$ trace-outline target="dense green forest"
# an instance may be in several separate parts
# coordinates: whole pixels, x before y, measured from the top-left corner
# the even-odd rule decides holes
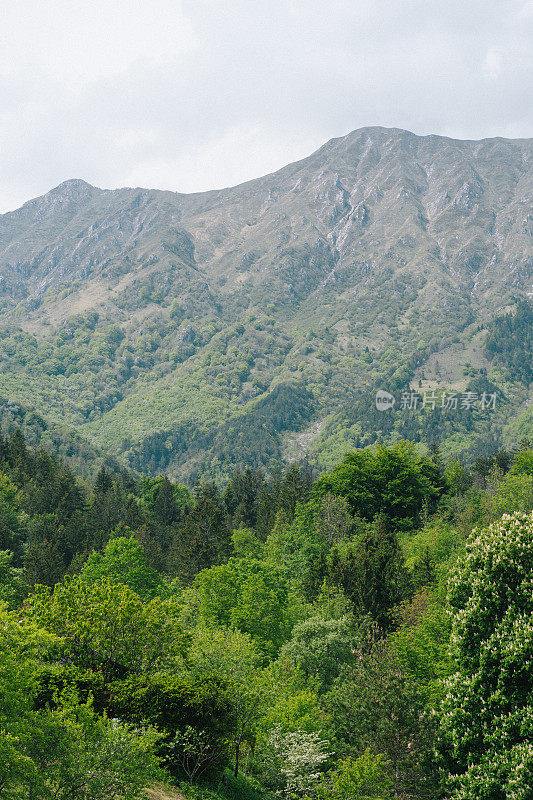
[[[169,293],[157,292],[155,311],[140,323],[92,309],[68,316],[60,325],[43,325],[39,337],[0,317],[0,392],[13,402],[0,400],[3,429],[18,423],[33,442],[53,447],[84,473],[111,457],[131,469],[153,476],[163,472],[178,480],[195,481],[207,474],[226,481],[236,466],[270,469],[306,454],[322,468],[329,468],[354,448],[402,438],[421,443],[438,441],[447,457],[473,458],[532,434],[531,420],[527,416],[532,357],[531,335],[533,314],[530,301],[514,298],[511,312],[477,321],[455,308],[452,321],[435,331],[432,312],[411,320],[409,328],[397,327],[413,298],[413,286],[400,284],[394,292],[382,292],[367,305],[359,303],[341,313],[316,312],[296,324],[271,311],[248,313],[241,309],[225,318],[213,309],[198,320]],[[498,394],[494,410],[422,408],[422,393],[437,384],[440,390]],[[406,410],[399,403],[385,415],[374,408],[377,389],[400,393],[414,388],[421,390],[420,407]],[[135,298],[137,312],[144,302],[142,293]]]
[[[0,794],[7,800],[135,800],[150,786],[175,786],[185,798],[261,800],[439,799],[522,800],[533,797],[532,703],[533,449],[527,440],[467,464],[443,459],[436,446],[418,447],[405,440],[350,452],[329,472],[318,475],[305,463],[264,473],[254,468],[237,469],[223,485],[200,481],[193,489],[162,476],[141,478],[110,462],[92,479],[76,476],[58,454],[28,442],[17,428],[0,439]]]

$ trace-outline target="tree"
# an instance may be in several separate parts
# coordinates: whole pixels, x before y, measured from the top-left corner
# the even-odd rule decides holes
[[[95,495],[99,495],[104,494],[110,491],[113,487],[113,479],[110,473],[106,470],[105,466],[102,466],[99,471],[95,479],[93,487],[93,491]]]
[[[19,620],[8,613],[4,605],[0,605],[0,769],[0,795],[4,798],[19,797],[20,784],[26,781],[34,781],[37,777],[37,770],[28,750],[33,734],[35,722],[32,706],[32,700],[35,690],[38,672],[38,654],[50,648],[54,640],[43,631],[35,626],[19,623]]]
[[[95,713],[90,701],[81,704],[73,691],[66,693],[50,707],[36,709],[36,697],[39,678],[43,668],[40,658],[49,654],[59,644],[55,637],[17,615],[8,614],[4,608],[0,608],[0,754],[0,794],[3,800],[19,800],[24,797],[33,800],[107,800],[110,796],[122,800],[135,800],[147,784],[159,775],[154,749],[158,736],[154,731],[135,729]]]
[[[228,563],[204,570],[197,575],[193,583],[194,599],[200,616],[206,624],[232,627],[250,635],[262,653],[269,658],[275,656],[289,631],[288,600],[287,586],[279,570],[268,563],[253,559],[230,559]],[[186,593],[183,600],[188,600]]]
[[[257,571],[253,570],[246,578],[241,585],[241,589],[238,604],[231,609],[230,619],[232,624],[244,632],[249,633],[262,652],[269,657],[274,657],[285,640],[290,630],[290,621],[288,617],[286,588],[282,580],[278,583],[275,577],[264,570]]]
[[[516,455],[510,471],[514,474],[526,474],[533,477],[533,449],[522,448]]]
[[[368,747],[362,755],[354,759],[349,756],[338,764],[335,769],[326,774],[318,788],[318,800],[385,800],[392,797],[392,787],[393,783],[388,773],[387,764],[383,756],[373,754]]]
[[[236,723],[233,740],[234,750],[234,775],[237,776],[239,771],[241,747],[246,740],[253,752],[255,742],[255,731],[262,695],[258,679],[260,666],[263,658],[250,636],[237,630],[218,628],[207,628],[201,624],[193,633],[191,645],[188,655],[188,665],[192,674],[197,677],[217,675],[222,677],[229,689],[229,694]]]
[[[175,500],[173,487],[167,477],[163,476],[158,481],[158,487],[153,504],[152,510],[156,519],[165,525],[171,525],[177,520],[178,514],[178,509]]]
[[[105,579],[128,587],[144,601],[149,601],[158,595],[166,594],[166,588],[161,578],[156,571],[147,565],[140,542],[134,536],[113,538],[107,545],[103,554],[95,552],[91,555],[81,571],[80,578],[87,584],[92,584]]]
[[[201,570],[209,568],[226,560],[232,551],[231,531],[229,527],[227,513],[217,488],[214,484],[204,484],[198,491],[194,508],[185,510],[176,526],[177,530],[170,546],[167,560],[169,572],[180,577],[183,582],[190,582]]]
[[[16,565],[18,566],[21,561],[25,536],[24,521],[20,513],[21,508],[20,494],[16,486],[9,479],[6,475],[0,473],[0,550],[9,550],[13,552]]]
[[[263,544],[255,535],[253,531],[247,528],[240,528],[233,531],[232,538],[234,554],[238,558],[260,558],[263,550]]]
[[[164,734],[159,750],[165,765],[174,776],[181,777],[185,774],[194,777],[212,775],[228,763],[230,755],[230,741],[235,732],[236,725],[231,702],[231,695],[224,680],[216,673],[204,673],[200,675],[180,675],[160,672],[153,674],[132,675],[127,680],[114,682],[111,688],[111,707],[115,715],[136,725],[147,721]]]
[[[145,604],[130,588],[105,578],[94,583],[87,582],[82,575],[62,584],[57,584],[53,592],[40,586],[28,601],[30,615],[42,626],[62,638],[63,656],[81,668],[99,671],[105,681],[122,677],[130,673],[164,668],[175,664],[186,652],[187,639],[170,603],[157,598]]]
[[[153,729],[137,729],[95,713],[90,700],[82,704],[74,694],[63,696],[56,708],[45,710],[39,715],[28,750],[37,773],[32,781],[32,798],[46,800],[51,797],[58,800],[107,800],[111,797],[121,800],[134,800],[144,794],[145,787],[161,776],[155,752],[155,745],[162,736]]]
[[[533,751],[531,744],[533,665],[533,596],[531,590],[533,575],[533,515],[516,512],[483,530],[475,529],[467,542],[465,554],[451,578],[448,598],[452,617],[452,640],[456,671],[449,680],[441,709],[441,732],[439,748],[443,765],[447,771],[446,786],[454,800],[486,800],[503,800],[510,797],[527,799],[533,795]]]
[[[341,566],[341,586],[354,605],[355,609],[364,614],[370,614],[382,629],[389,629],[392,623],[392,609],[405,598],[409,590],[408,574],[405,565],[403,553],[395,531],[389,519],[384,514],[378,514],[372,526],[367,527],[355,552],[348,550],[346,562]]]
[[[326,700],[327,708],[331,714],[336,737],[342,744],[342,754],[358,758],[368,749],[383,756],[388,765],[387,769],[396,797],[401,796],[426,798],[436,788],[430,760],[433,743],[433,726],[431,720],[423,717],[428,693],[402,666],[392,645],[384,638],[375,638],[376,631],[371,629],[367,641],[363,639],[356,655],[355,664],[346,667]]]
[[[65,572],[65,565],[62,559],[57,542],[52,542],[47,539],[32,541],[26,554],[24,561],[26,578],[30,586],[37,584],[52,587],[61,580]]]
[[[313,496],[317,498],[323,497],[329,493],[346,498],[352,515],[371,521],[378,513],[386,514],[399,528],[408,528],[418,523],[423,506],[433,506],[444,489],[444,482],[439,465],[430,457],[420,456],[411,442],[401,441],[388,448],[379,443],[374,450],[362,450],[351,453],[330,473],[320,477],[313,488]]]
[[[498,521],[504,514],[510,514],[516,511],[529,512],[533,510],[533,476],[525,472],[510,472],[503,476],[495,469],[488,478],[486,491],[483,497],[483,505],[486,522]]]
[[[317,733],[307,733],[300,730],[284,734],[279,726],[272,730],[269,740],[269,750],[266,755],[264,767],[267,779],[272,786],[280,789],[280,794],[288,800],[297,797],[307,797],[316,787],[329,756],[328,745]]]
[[[295,666],[302,670],[306,678],[318,683],[323,690],[329,687],[338,675],[342,665],[353,661],[356,642],[356,633],[354,629],[354,619],[350,616],[344,616],[339,619],[329,619],[322,615],[310,618],[296,625],[293,630],[291,640],[284,645],[280,655],[288,659]]]
[[[23,570],[12,567],[13,554],[8,551],[0,551],[0,603],[6,603],[8,608],[18,607],[26,595],[28,590],[23,578]]]
[[[354,520],[350,514],[348,504],[345,497],[336,497],[332,494],[328,492],[321,499],[318,505],[316,516],[316,524],[318,532],[326,541],[329,548],[341,541],[348,539],[353,534]]]

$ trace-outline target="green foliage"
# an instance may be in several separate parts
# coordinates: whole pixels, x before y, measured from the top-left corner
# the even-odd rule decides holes
[[[425,505],[433,505],[442,492],[442,481],[438,467],[430,458],[419,456],[410,442],[400,442],[388,448],[378,444],[375,450],[358,451],[350,454],[329,474],[319,478],[314,487],[314,495],[321,498],[329,492],[347,498],[352,514],[371,521],[377,514],[385,514],[398,526],[408,527],[416,524]]]
[[[159,574],[147,565],[140,542],[134,537],[120,537],[112,539],[107,545],[103,554],[99,553],[92,553],[79,575],[84,584],[90,585],[103,581],[109,581],[126,586],[139,596],[142,601],[149,601],[160,595],[166,594],[167,590]]]
[[[23,548],[24,532],[24,520],[19,513],[21,504],[20,494],[15,485],[11,482],[7,476],[0,473],[0,550],[8,550],[13,552],[16,563],[20,564]]]
[[[533,379],[533,307],[526,301],[519,301],[514,314],[510,313],[494,319],[490,324],[485,344],[486,350],[490,357],[509,374],[510,380],[520,380],[527,386]]]
[[[326,579],[331,585],[340,587],[351,603],[355,612],[360,615],[369,615],[383,628],[389,629],[393,621],[393,608],[409,594],[411,588],[402,550],[396,533],[389,520],[381,515],[375,518],[374,523],[366,528],[362,536],[342,554],[336,548],[332,549],[325,567]]]
[[[237,558],[248,558],[255,559],[261,556],[263,549],[263,544],[257,538],[252,530],[245,528],[235,529],[232,536],[234,555]]]
[[[428,688],[420,685],[401,665],[393,647],[385,640],[371,638],[359,648],[354,668],[345,669],[342,678],[333,689],[327,699],[327,707],[332,717],[332,724],[344,754],[358,757],[367,749],[384,756],[396,796],[403,794],[425,797],[436,789],[436,782],[429,758],[433,740],[433,726],[430,719],[424,717]]]
[[[172,524],[178,517],[179,512],[191,504],[192,498],[189,489],[183,484],[173,484],[163,475],[156,478],[144,478],[141,485],[141,502],[146,511],[163,524]]]
[[[411,600],[402,604],[398,612],[399,628],[391,635],[390,640],[399,669],[417,685],[422,693],[426,693],[432,707],[443,692],[443,680],[454,670],[449,654],[451,621],[447,609],[425,588]]]
[[[263,657],[250,636],[233,629],[206,628],[203,624],[194,630],[191,646],[188,653],[187,664],[189,672],[198,679],[219,676],[228,688],[231,706],[236,725],[233,741],[235,761],[235,777],[238,776],[241,748],[245,742],[250,748],[255,742],[256,730],[260,707],[263,703],[259,670]]]
[[[405,558],[407,567],[413,571],[428,555],[437,577],[444,579],[450,566],[462,551],[464,546],[464,538],[453,524],[438,517],[429,520],[427,524],[413,534],[402,535],[401,543]]]
[[[13,553],[8,551],[0,551],[0,603],[5,603],[9,609],[19,606],[27,594],[28,588],[25,583],[23,577],[23,570],[12,567]]]
[[[37,778],[32,782],[31,797],[47,799],[53,797],[62,800],[84,800],[89,797],[93,800],[107,800],[110,796],[120,800],[134,800],[143,796],[145,787],[161,776],[155,753],[155,747],[160,735],[153,729],[136,729],[95,713],[90,703],[80,703],[75,696],[62,698],[57,708],[42,713],[30,747],[30,754],[37,770]]]
[[[92,484],[78,482],[61,461],[42,450],[31,450],[19,433],[0,441],[0,505],[20,544],[19,567],[12,550],[0,552],[0,597],[9,605],[0,612],[0,783],[7,800],[20,800],[32,791],[34,800],[67,799],[65,786],[80,787],[79,800],[109,792],[128,800],[155,774],[155,752],[175,779],[187,781],[184,796],[244,797],[289,796],[315,799],[360,797],[387,800],[393,795],[432,800],[441,797],[434,759],[436,709],[443,707],[439,750],[442,768],[475,793],[482,771],[509,791],[515,774],[528,786],[525,738],[529,655],[529,608],[525,591],[530,567],[524,543],[531,533],[517,535],[508,517],[470,543],[449,591],[454,620],[444,606],[445,586],[473,522],[491,520],[508,511],[531,509],[532,493],[528,445],[478,458],[471,470],[456,463],[443,468],[436,447],[423,457],[404,443],[356,453],[314,486],[306,465],[264,476],[259,470],[238,469],[222,491],[215,483],[200,483],[193,493],[164,477],[142,479],[103,467]],[[485,755],[494,740],[508,761]],[[464,749],[480,742],[478,763]],[[405,491],[407,506],[399,517],[400,492]],[[476,694],[482,693],[495,726]],[[332,484],[339,475],[347,477],[344,486]]]
[[[498,520],[503,514],[507,514],[517,511],[529,512],[533,510],[533,476],[526,471],[512,471],[503,476],[495,470],[487,479],[487,491],[483,498],[486,521]]]
[[[519,451],[516,455],[510,471],[514,474],[525,474],[533,476],[533,450],[524,448]]]
[[[187,639],[175,615],[171,604],[158,598],[145,603],[129,587],[105,579],[92,583],[80,576],[57,586],[53,591],[39,586],[28,601],[30,615],[44,627],[62,638],[62,655],[81,668],[100,671],[105,681],[114,677],[122,677],[130,672],[140,672],[168,667],[184,655]]]
[[[353,661],[357,638],[353,617],[345,616],[338,619],[328,619],[322,616],[314,616],[298,624],[293,628],[291,640],[284,645],[281,651],[281,658],[285,658],[302,671],[307,680],[311,679],[312,685],[317,684],[324,690],[330,686],[344,665]]]
[[[111,707],[116,715],[135,724],[146,722],[156,726],[164,735],[160,749],[165,765],[174,776],[191,778],[212,777],[229,762],[231,748],[229,738],[236,728],[236,724],[231,705],[231,695],[224,681],[216,674],[186,677],[160,673],[130,676],[127,680],[115,682],[111,687]]]
[[[387,764],[382,756],[373,754],[369,748],[364,753],[355,759],[349,756],[341,761],[335,769],[329,772],[319,787],[317,795],[320,800],[386,800],[392,796],[391,792],[393,784],[387,769]]]
[[[5,796],[11,798],[26,779],[35,780],[37,776],[37,769],[28,751],[33,734],[34,722],[31,705],[31,698],[35,690],[38,672],[38,652],[44,652],[53,644],[53,639],[34,626],[21,626],[16,618],[7,613],[4,606],[0,606],[0,696],[2,700],[0,708],[0,788]]]
[[[452,494],[462,494],[468,489],[472,482],[465,467],[456,459],[455,459],[448,462],[445,469],[445,480]]]
[[[123,800],[133,800],[141,795],[142,789],[159,774],[154,749],[158,737],[154,731],[140,731],[98,715],[93,710],[90,702],[80,703],[75,694],[64,695],[53,708],[36,710],[33,703],[41,670],[40,658],[48,654],[57,643],[54,637],[31,624],[23,623],[0,608],[2,635],[0,639],[0,695],[2,699],[0,714],[0,789],[5,800],[18,800],[22,797],[31,797],[37,800],[47,800],[51,797],[78,800],[104,800],[112,795]]]
[[[232,626],[249,635],[265,655],[274,656],[286,638],[289,630],[288,603],[287,588],[278,570],[267,563],[252,559],[230,559],[228,563],[200,572],[195,579],[193,584],[198,611],[202,619],[208,624]]]
[[[447,786],[452,798],[484,798],[529,797],[533,791],[533,767],[530,729],[533,710],[531,702],[533,635],[533,603],[531,589],[531,577],[533,573],[533,515],[515,513],[483,530],[474,530],[466,545],[466,552],[450,580],[449,602],[452,615],[452,640],[456,671],[448,681],[446,695],[442,703],[440,752],[448,773]]]

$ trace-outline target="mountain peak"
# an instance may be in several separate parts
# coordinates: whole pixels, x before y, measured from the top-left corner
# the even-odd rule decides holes
[[[65,180],[48,192],[51,195],[59,195],[73,197],[79,197],[83,195],[91,194],[95,191],[95,187],[94,187],[83,179],[74,178],[72,179]]]

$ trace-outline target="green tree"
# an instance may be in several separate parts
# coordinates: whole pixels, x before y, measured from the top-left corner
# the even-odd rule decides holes
[[[65,695],[55,709],[45,710],[39,715],[28,750],[36,770],[36,775],[32,781],[30,797],[34,800],[47,800],[51,797],[58,800],[107,800],[111,797],[121,800],[134,800],[144,795],[144,788],[162,775],[155,753],[156,744],[161,737],[154,729],[136,729],[123,723],[95,714],[90,701],[81,705],[75,695]]]
[[[503,476],[495,469],[488,478],[486,490],[482,498],[484,514],[484,521],[489,522],[496,521],[504,514],[510,514],[516,511],[529,512],[533,509],[533,476],[524,471],[510,472]]]
[[[230,559],[228,563],[201,571],[194,580],[192,600],[198,609],[198,613],[205,623],[233,627],[250,635],[262,653],[269,658],[275,656],[290,631],[290,620],[288,610],[288,595],[286,583],[278,570],[270,564],[254,559]],[[185,593],[183,599],[187,602],[190,595]]]
[[[483,530],[474,529],[466,545],[466,551],[451,578],[448,598],[452,617],[452,640],[456,671],[449,680],[441,711],[441,734],[439,749],[447,774],[446,786],[452,798],[475,800],[503,800],[510,797],[527,798],[533,796],[533,754],[531,743],[533,708],[531,689],[533,682],[533,595],[531,589],[533,577],[533,514],[514,513]]]
[[[36,688],[38,673],[38,657],[52,646],[54,640],[42,630],[25,622],[20,623],[18,618],[8,613],[4,605],[0,605],[0,787],[0,793],[3,798],[20,798],[20,788],[25,782],[34,783],[38,777],[36,766],[28,751],[36,726],[36,722],[32,707],[32,700]]]
[[[13,554],[8,551],[0,551],[0,603],[4,603],[11,609],[20,605],[27,593],[28,589],[23,576],[23,570],[12,567]]]
[[[419,455],[411,442],[401,441],[390,447],[378,444],[374,450],[361,450],[348,454],[344,459],[331,473],[320,477],[314,486],[313,495],[318,498],[323,497],[329,493],[346,498],[352,515],[371,521],[378,514],[385,514],[399,527],[409,528],[418,523],[423,506],[432,506],[443,492],[444,482],[439,466],[432,458]]]
[[[355,609],[364,614],[370,614],[381,628],[389,629],[393,621],[392,612],[395,606],[405,598],[409,591],[409,579],[402,550],[395,531],[389,519],[380,513],[376,518],[373,524],[366,529],[355,553],[348,551],[348,557],[341,572],[341,583],[348,597],[352,600]]]
[[[191,645],[187,660],[188,669],[197,678],[219,675],[227,685],[236,725],[233,740],[234,764],[234,775],[238,775],[240,763],[241,747],[246,741],[252,753],[255,746],[255,731],[260,712],[262,696],[260,681],[260,668],[263,657],[250,636],[230,628],[208,628],[202,625],[193,630]]]
[[[25,526],[25,520],[21,513],[21,497],[16,485],[5,475],[0,472],[0,550],[9,550],[13,552],[16,566],[20,565],[22,558],[24,542],[26,537]]]
[[[293,628],[291,640],[284,645],[280,654],[280,658],[286,658],[296,667],[301,669],[306,678],[319,685],[323,690],[327,689],[338,675],[343,665],[353,661],[357,641],[357,637],[354,625],[354,619],[350,616],[346,615],[338,619],[329,619],[322,615],[310,618],[298,624]]]
[[[223,679],[216,673],[197,675],[179,675],[166,672],[160,672],[153,674],[132,675],[125,680],[112,683],[110,705],[115,715],[134,724],[148,722],[164,734],[159,750],[165,765],[175,777],[211,777],[228,764],[230,757],[231,743],[234,739],[236,727],[230,692]]]
[[[363,640],[356,655],[355,664],[344,669],[340,679],[326,698],[326,706],[331,715],[335,735],[342,744],[341,753],[358,758],[368,748],[373,752],[383,756],[388,765],[387,770],[393,785],[395,795],[424,798],[436,790],[436,781],[431,763],[434,729],[431,719],[424,717],[427,699],[427,688],[422,686],[403,668],[392,645],[384,639],[375,639],[371,636],[367,641]]]
[[[324,538],[330,548],[341,541],[348,539],[353,535],[355,522],[349,511],[348,503],[345,497],[336,497],[332,494],[328,492],[320,499],[316,513],[316,527],[320,536]]]
[[[47,587],[39,587],[28,600],[29,612],[40,625],[62,638],[62,655],[81,668],[100,671],[105,681],[130,673],[161,669],[174,665],[185,653],[187,639],[170,602],[155,598],[145,604],[129,587],[104,579],[90,584],[81,575],[63,584],[58,584],[52,592]]]
[[[321,800],[386,800],[392,797],[392,791],[393,783],[390,776],[385,759],[380,755],[374,755],[368,747],[359,757],[353,758],[349,756],[341,761],[333,770],[326,774],[318,788],[317,797]]]
[[[516,455],[510,470],[512,474],[525,474],[533,476],[533,449],[522,448]]]
[[[255,535],[253,531],[247,528],[240,528],[233,531],[232,538],[234,554],[237,558],[259,558],[262,554],[263,548],[263,544]]]
[[[104,553],[92,553],[80,573],[80,579],[87,584],[94,584],[105,579],[128,587],[144,601],[149,601],[158,595],[166,595],[166,588],[160,576],[156,571],[147,565],[142,546],[136,537],[131,536],[112,538],[106,547]]]

